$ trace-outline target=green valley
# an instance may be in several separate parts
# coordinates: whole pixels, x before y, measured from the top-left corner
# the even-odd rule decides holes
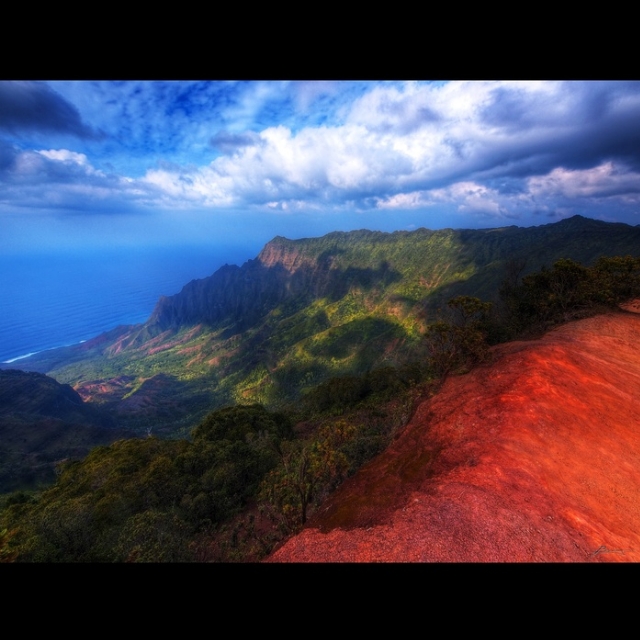
[[[335,232],[319,238],[293,240],[277,237],[267,244],[256,258],[239,267],[226,265],[208,278],[187,283],[179,294],[161,298],[145,324],[118,328],[81,345],[45,352],[21,361],[21,368],[42,372],[74,387],[85,401],[112,409],[120,424],[143,433],[151,429],[159,435],[185,435],[210,410],[230,404],[260,403],[271,408],[286,406],[334,375],[359,375],[379,366],[399,366],[426,358],[424,335],[427,324],[447,314],[447,301],[458,295],[469,295],[497,303],[500,286],[509,276],[518,278],[567,257],[588,265],[603,255],[637,255],[640,249],[640,228],[602,222],[576,216],[557,223],[528,228],[509,227],[479,230],[420,230],[389,233],[369,231]]]

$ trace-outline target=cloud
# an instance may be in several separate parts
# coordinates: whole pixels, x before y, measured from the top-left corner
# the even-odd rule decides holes
[[[617,198],[616,202],[635,202],[640,166],[640,82],[510,82],[426,83],[411,82],[355,83],[247,82],[229,83],[63,83],[57,86],[68,99],[38,83],[25,83],[28,89],[69,107],[79,123],[83,122],[71,103],[80,105],[83,115],[109,133],[103,150],[111,165],[95,161],[95,147],[22,149],[0,140],[0,185],[3,201],[12,196],[19,201],[30,184],[29,198],[37,199],[35,184],[47,185],[47,200],[81,202],[83,186],[91,197],[128,206],[175,208],[257,208],[266,211],[340,210],[383,211],[444,207],[466,214],[496,219],[570,211],[593,199]]]
[[[27,82],[0,81],[0,129],[11,134],[17,134],[41,132],[67,134],[82,138],[96,139],[101,138],[102,134],[84,123],[77,109],[44,83],[31,81]]]
[[[374,206],[384,209],[426,207],[436,202],[456,203],[457,210],[501,217],[516,216],[528,206],[541,211],[547,205],[533,200],[560,194],[549,186],[558,182],[558,176],[545,177],[567,159],[567,167],[584,163],[585,153],[593,164],[613,154],[627,160],[632,145],[610,143],[609,133],[622,130],[632,114],[640,114],[638,85],[633,84],[607,95],[603,87],[534,82],[530,83],[451,83],[444,85],[379,86],[355,101],[343,124],[336,126],[308,126],[296,132],[282,125],[255,132],[236,133],[220,132],[211,141],[227,154],[200,168],[165,167],[148,171],[144,180],[156,186],[166,197],[165,205],[172,200],[211,206],[263,205],[272,208],[283,203],[351,207],[364,210]],[[602,180],[614,180],[617,190],[636,190],[631,176],[615,181],[613,174],[604,172]],[[573,191],[573,198],[587,197],[586,192]]]
[[[30,151],[20,151],[12,148],[4,170],[0,170],[0,202],[21,208],[56,209],[90,212],[109,210],[123,212],[139,205],[148,205],[159,198],[158,192],[151,186],[132,179],[105,173],[93,167],[89,162],[86,155],[65,149],[57,149]],[[0,145],[0,158],[2,158],[2,149]]]
[[[260,143],[260,138],[255,132],[247,132],[239,134],[226,131],[220,131],[211,138],[210,144],[224,153],[231,155],[237,150],[242,147],[255,145]]]
[[[0,139],[0,180],[2,179],[2,175],[12,167],[19,152],[17,148],[13,145],[4,140]]]
[[[593,211],[599,201],[606,207],[631,206],[635,209],[640,202],[640,174],[608,161],[594,168],[581,170],[569,170],[560,166],[545,175],[530,177],[516,189],[499,189],[474,181],[460,181],[442,188],[404,193],[389,197],[377,199],[376,208],[391,210],[425,209],[445,205],[459,212],[481,218],[504,219],[523,219],[532,214],[564,217],[589,210]],[[602,218],[605,214],[606,208],[599,211]]]
[[[554,198],[559,196],[570,199],[585,198],[603,198],[635,196],[639,201],[640,187],[640,173],[635,172],[611,162],[607,162],[593,168],[581,170],[569,170],[563,167],[558,167],[545,176],[539,176],[529,179],[528,184],[529,191],[535,198]]]
[[[472,181],[462,181],[443,188],[399,194],[391,197],[378,199],[376,204],[379,209],[399,210],[420,209],[444,206],[460,213],[482,218],[505,219],[518,218],[524,210],[530,210],[532,203],[530,194],[525,193],[511,194],[503,194],[497,190]]]

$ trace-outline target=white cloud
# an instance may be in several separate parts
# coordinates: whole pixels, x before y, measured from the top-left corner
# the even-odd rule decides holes
[[[221,157],[197,171],[198,177],[184,183],[175,175],[161,177],[158,171],[147,172],[146,179],[165,187],[168,196],[199,200],[206,204],[236,204],[294,199],[300,200],[338,202],[353,198],[373,197],[387,203],[400,194],[408,194],[448,180],[460,173],[478,168],[489,147],[509,141],[509,133],[483,121],[483,112],[498,90],[549,96],[557,92],[558,85],[541,83],[471,83],[426,86],[408,83],[403,87],[389,86],[377,87],[355,102],[343,125],[304,128],[295,134],[285,126],[268,127],[259,134],[260,143],[242,147],[232,156]],[[260,84],[253,95],[257,99],[267,89]],[[188,184],[199,185],[191,190]]]
[[[535,197],[552,197],[561,196],[574,199],[579,198],[622,196],[630,194],[638,194],[640,190],[640,174],[619,166],[611,162],[606,162],[593,168],[581,170],[568,170],[562,167],[558,167],[545,176],[536,176],[528,179],[528,188]]]
[[[60,149],[56,150],[52,149],[50,150],[41,150],[37,152],[43,156],[52,160],[63,162],[72,162],[81,165],[88,166],[88,160],[85,154],[75,152],[64,149]]]
[[[222,84],[178,83],[99,85],[103,98],[115,91],[106,111],[120,114],[121,122],[135,121],[131,136],[141,140],[149,137],[144,121],[154,133],[169,121],[167,140],[180,140],[180,122],[189,130],[175,155],[163,156],[163,139],[154,143],[156,166],[125,176],[106,175],[94,167],[85,153],[63,149],[18,152],[11,156],[12,167],[5,171],[4,194],[11,190],[17,199],[20,184],[34,183],[28,198],[37,198],[37,181],[56,191],[55,201],[82,197],[82,189],[70,186],[86,181],[88,197],[181,209],[197,207],[230,208],[262,207],[280,211],[298,211],[306,208],[407,209],[447,205],[458,211],[499,218],[518,215],[526,209],[540,211],[571,204],[566,201],[609,196],[633,199],[638,192],[638,176],[619,161],[602,162],[608,156],[607,136],[621,112],[632,124],[640,96],[640,86],[551,82],[518,82],[380,83],[346,106],[338,108],[340,83],[255,82],[233,84],[230,92]],[[300,122],[317,122],[311,118],[292,121],[292,103],[301,112],[324,100],[333,102],[332,124],[300,126]],[[286,123],[256,129],[256,118],[288,100]],[[185,163],[186,148],[210,145],[209,164]],[[216,140],[226,153],[215,158]],[[98,119],[99,100],[89,110]],[[190,125],[190,107],[200,114]],[[220,108],[208,120],[205,114],[219,104]],[[261,116],[261,122],[274,122],[275,116]],[[67,91],[78,91],[78,85],[65,86]],[[129,133],[123,123],[118,135]],[[594,168],[572,169],[592,163]],[[579,154],[592,153],[587,161]]]

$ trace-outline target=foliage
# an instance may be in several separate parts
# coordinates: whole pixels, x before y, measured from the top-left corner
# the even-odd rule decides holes
[[[425,333],[431,369],[439,377],[444,377],[449,373],[461,367],[473,366],[486,358],[488,351],[487,333],[489,321],[488,317],[492,304],[469,296],[459,296],[450,300],[448,305],[454,314],[451,322],[439,321],[429,325]]]
[[[417,383],[422,377],[422,371],[419,363],[413,362],[397,368],[391,366],[379,367],[371,370],[360,376],[336,376],[316,386],[305,395],[301,404],[303,410],[312,414],[319,413],[327,413],[333,415],[341,415],[365,401],[376,402],[383,402],[406,391],[410,386]]]
[[[376,368],[362,376],[344,376],[330,379],[307,394],[301,407],[303,416],[311,417],[310,425],[317,425],[309,437],[285,443],[281,452],[281,462],[263,480],[260,495],[263,507],[267,507],[283,533],[291,533],[304,524],[312,507],[317,506],[348,476],[352,475],[366,462],[385,448],[396,431],[406,423],[412,401],[412,387],[422,379],[423,372],[417,362],[398,369],[391,367]]]
[[[231,406],[211,413],[193,431],[194,442],[207,441],[211,442],[223,440],[242,441],[251,441],[257,438],[268,438],[272,440],[276,447],[282,439],[289,439],[293,437],[293,430],[289,417],[282,412],[269,412],[260,405]]]
[[[256,493],[262,477],[277,464],[282,440],[292,436],[291,425],[284,414],[271,414],[260,406],[229,408],[212,413],[194,432],[193,442],[151,438],[126,440],[94,449],[84,461],[67,464],[62,470],[55,486],[43,494],[36,503],[19,493],[7,500],[2,526],[16,531],[4,553],[15,553],[18,560],[55,562],[84,561],[173,561],[190,559],[189,542],[196,534],[224,521],[236,513]]]
[[[2,529],[0,532],[0,563],[5,562],[10,562],[14,561],[17,554],[18,553],[10,548],[9,543],[11,536],[10,532],[6,529]]]
[[[523,277],[521,283],[504,282],[501,293],[507,309],[507,322],[513,335],[519,335],[527,332],[543,330],[556,323],[590,315],[604,308],[612,307],[632,297],[640,295],[640,258],[626,257],[600,257],[592,267],[586,267],[573,260],[563,259],[556,261],[550,269],[544,268],[540,271]]]
[[[338,421],[322,428],[310,444],[299,441],[289,442],[282,450],[281,464],[269,473],[263,483],[261,496],[275,506],[280,514],[283,528],[290,531],[295,529],[298,524],[304,525],[307,519],[307,512],[312,499],[320,500],[334,488],[346,475],[348,464],[346,456],[339,448],[353,436],[354,428],[344,421]]]

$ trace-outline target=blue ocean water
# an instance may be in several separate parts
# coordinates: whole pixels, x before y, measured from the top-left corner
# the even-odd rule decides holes
[[[253,255],[240,248],[194,246],[188,247],[138,248],[93,252],[17,255],[0,255],[0,363],[46,349],[78,343],[96,336],[119,325],[142,323],[148,318],[160,296],[176,294],[190,280],[209,276],[225,263],[240,264]]]

